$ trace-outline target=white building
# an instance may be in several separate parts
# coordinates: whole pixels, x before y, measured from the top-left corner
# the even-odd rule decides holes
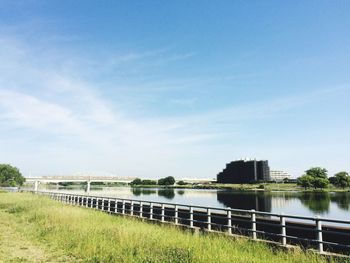
[[[278,170],[270,170],[270,180],[273,181],[283,181],[283,179],[288,178],[286,179],[291,179],[291,175],[284,171]]]

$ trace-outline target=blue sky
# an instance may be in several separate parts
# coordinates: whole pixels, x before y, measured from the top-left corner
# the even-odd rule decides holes
[[[242,157],[268,159],[272,169],[282,169],[298,177],[309,167],[320,166],[327,168],[331,174],[343,170],[350,171],[350,30],[350,1],[175,1],[171,3],[164,1],[4,1],[0,2],[0,162],[18,166],[25,175],[66,174],[82,172],[151,178],[171,175],[177,177],[213,178],[230,161]]]

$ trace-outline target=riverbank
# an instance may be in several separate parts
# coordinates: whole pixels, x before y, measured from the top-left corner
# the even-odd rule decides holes
[[[229,190],[250,191],[283,191],[314,192],[350,192],[350,188],[337,188],[332,186],[322,189],[304,188],[299,186],[295,183],[268,183],[246,184],[218,184],[212,183],[214,184],[198,184],[176,185],[171,186],[149,185],[132,185],[131,188],[156,188],[154,187],[160,188],[183,189],[222,189]]]
[[[68,206],[49,199],[45,197],[21,193],[0,193],[0,261],[11,262],[116,262],[271,262],[330,262],[320,256],[309,252],[305,253],[300,251],[286,252],[270,248],[266,244],[249,241],[243,238],[234,239],[230,237],[207,234],[193,234],[189,231],[184,231],[172,226],[157,225],[126,217],[113,216],[100,212],[77,207]]]

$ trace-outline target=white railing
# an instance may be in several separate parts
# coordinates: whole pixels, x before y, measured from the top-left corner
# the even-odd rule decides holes
[[[77,205],[104,211],[108,213],[126,215],[164,222],[170,222],[176,225],[181,225],[193,228],[197,228],[209,231],[217,231],[224,232],[229,235],[237,234],[244,235],[249,235],[253,240],[260,239],[273,241],[278,243],[282,246],[286,246],[290,244],[298,244],[304,247],[316,248],[319,253],[334,252],[347,255],[350,255],[350,221],[326,218],[279,214],[249,210],[225,208],[209,207],[140,200],[73,194],[59,192],[41,191],[29,191],[31,192],[48,196],[53,199],[72,205]]]

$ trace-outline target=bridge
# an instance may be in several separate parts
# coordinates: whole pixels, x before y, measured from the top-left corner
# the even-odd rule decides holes
[[[26,177],[26,182],[33,182],[34,184],[34,190],[38,192],[38,187],[40,183],[50,183],[71,182],[86,182],[87,184],[87,191],[89,194],[90,190],[92,181],[93,182],[106,182],[117,183],[115,182],[124,183],[130,183],[136,178],[132,177],[128,177],[106,176],[42,176],[40,177]]]

